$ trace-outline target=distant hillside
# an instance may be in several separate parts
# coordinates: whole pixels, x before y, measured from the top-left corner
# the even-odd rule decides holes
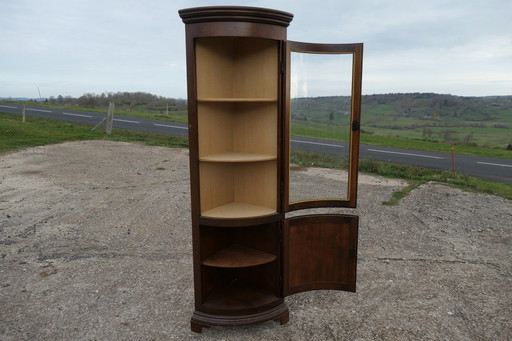
[[[373,112],[380,110],[388,114],[397,115],[407,117],[416,117],[424,120],[447,121],[457,121],[463,123],[463,121],[482,121],[499,120],[503,118],[503,112],[512,110],[512,96],[472,97],[465,97],[427,93],[412,93],[406,94],[367,95],[362,98],[363,111]]]
[[[499,148],[503,148],[512,143],[512,96],[466,97],[428,93],[387,94],[365,95],[362,98],[362,128],[364,133],[388,136],[393,136],[431,141]],[[350,101],[348,97],[318,97],[292,99],[292,120],[325,123],[331,125],[344,125],[348,123],[350,108]]]

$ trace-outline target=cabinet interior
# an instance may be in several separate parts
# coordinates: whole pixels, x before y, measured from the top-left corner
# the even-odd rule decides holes
[[[197,75],[197,107],[200,186],[200,207],[202,216],[216,218],[241,218],[262,216],[277,212],[278,122],[278,64],[279,46],[277,41],[269,39],[221,37],[196,38],[195,47]]]
[[[279,252],[278,237],[278,222],[254,226],[238,227],[223,227],[201,226],[200,233],[202,242],[200,251],[202,262],[201,267],[202,279],[203,303],[204,309],[214,313],[224,312],[229,307],[230,312],[240,313],[241,310],[251,309],[252,311],[267,307],[278,300],[279,294],[279,267],[278,256]]]
[[[259,98],[260,99],[277,100],[278,94],[278,42],[275,40],[255,38],[213,37],[196,38],[195,46],[197,78],[197,96],[199,101],[207,99]]]
[[[225,102],[215,103],[198,103],[199,156],[201,161],[215,161],[216,156],[221,163],[224,156],[225,161],[256,161],[262,158],[269,159],[277,159],[277,103],[241,103]]]
[[[200,204],[202,216],[216,218],[240,218],[260,216],[275,213],[277,209],[277,161],[267,161],[263,162],[244,162],[240,163],[210,162],[200,162]]]

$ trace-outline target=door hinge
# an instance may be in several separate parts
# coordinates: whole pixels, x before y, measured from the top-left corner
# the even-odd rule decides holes
[[[358,120],[354,120],[352,123],[352,130],[354,131],[358,131],[360,128],[360,122]]]
[[[357,249],[353,248],[350,248],[349,251],[349,257],[352,258],[357,258]]]

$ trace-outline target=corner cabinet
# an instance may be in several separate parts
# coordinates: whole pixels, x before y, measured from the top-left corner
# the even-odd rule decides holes
[[[319,214],[300,215],[300,209],[323,207],[356,207],[361,78],[362,44],[310,44],[286,41],[286,29],[294,16],[289,13],[263,8],[215,6],[185,9],[178,11],[186,26],[188,100],[195,308],[191,321],[192,331],[201,332],[203,327],[242,325],[274,320],[284,323],[288,322],[288,309],[283,299],[288,295],[307,290],[328,289],[355,291],[358,216],[335,214]],[[339,157],[346,165],[344,187],[332,196],[307,198],[310,192],[295,194],[301,182],[294,182],[295,159],[292,133],[292,111],[295,104],[304,105],[294,93],[293,54],[320,55],[348,55],[350,60],[349,84],[350,92],[336,111],[329,114],[332,121],[335,114],[349,121],[337,125],[347,130],[341,134],[347,138],[342,149],[348,154]],[[323,146],[321,142],[305,141],[311,145]],[[292,210],[299,215],[288,216]]]

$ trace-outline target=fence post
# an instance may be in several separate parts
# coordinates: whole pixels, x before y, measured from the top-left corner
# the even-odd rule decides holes
[[[109,109],[107,118],[106,133],[110,135],[112,133],[113,119],[114,114],[115,104],[114,102],[110,102],[109,105]]]
[[[26,108],[25,105],[23,105],[22,110],[22,122],[24,123],[26,122],[25,117]]]
[[[456,167],[455,162],[454,149],[454,145],[452,142],[451,146],[451,150],[452,164],[452,172],[455,177],[456,174]]]

